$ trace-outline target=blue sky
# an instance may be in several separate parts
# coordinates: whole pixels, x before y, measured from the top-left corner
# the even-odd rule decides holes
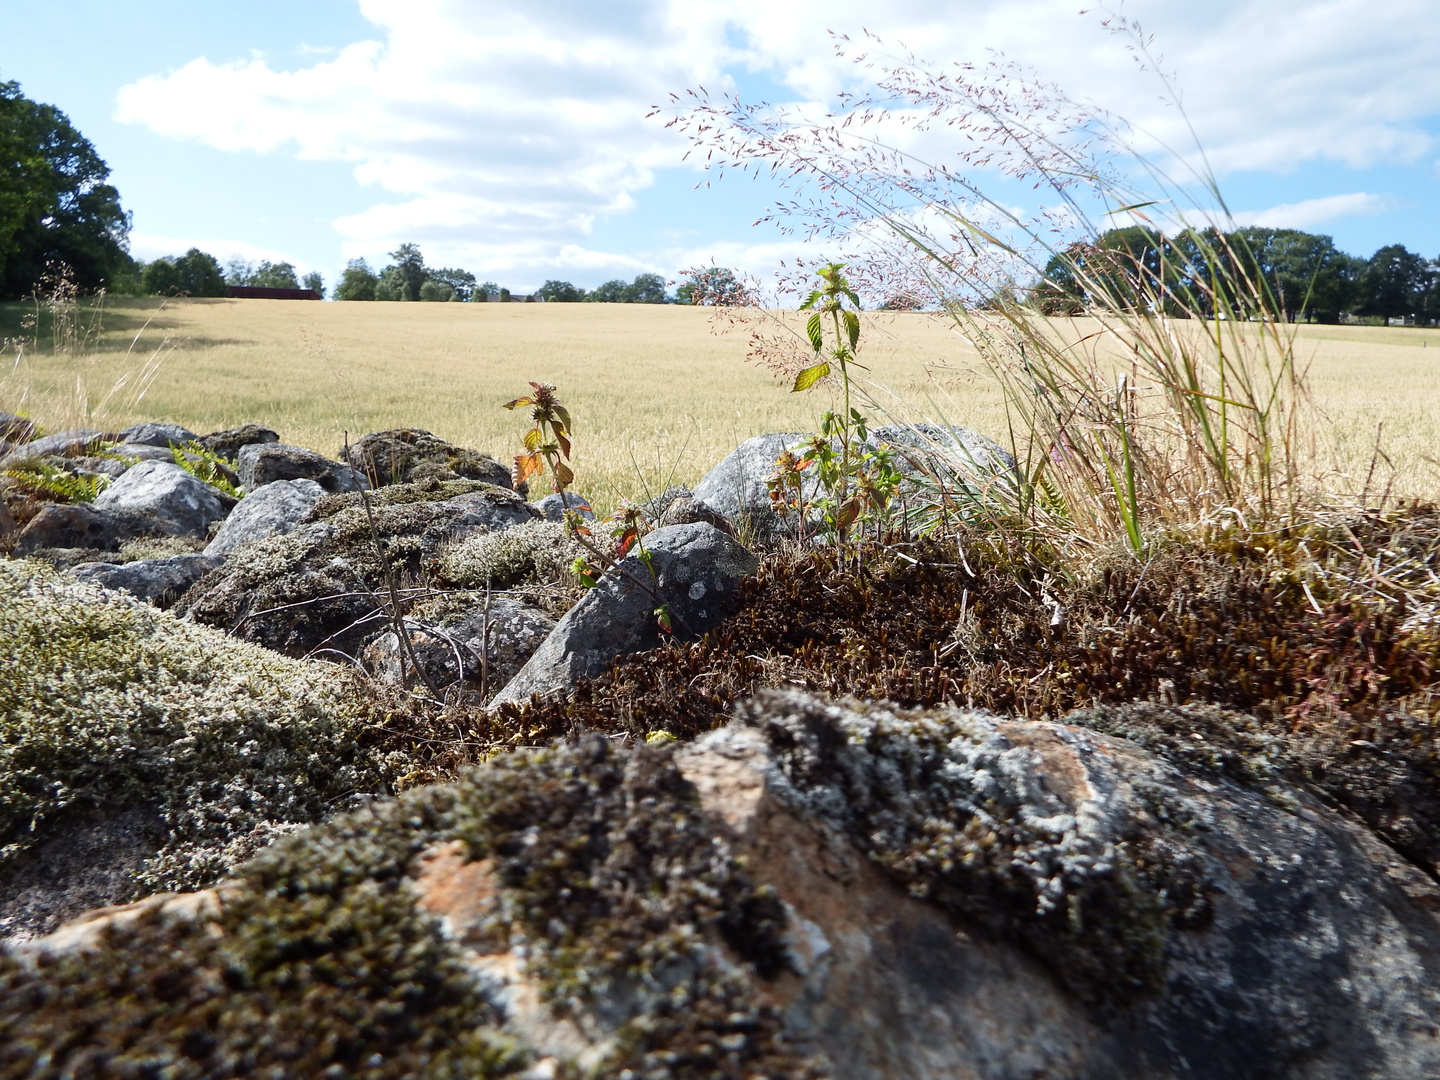
[[[777,194],[769,183],[733,176],[697,190],[702,174],[680,160],[685,144],[644,115],[668,93],[699,84],[772,100],[825,103],[856,83],[853,69],[835,59],[826,29],[857,34],[865,27],[937,60],[983,60],[993,47],[1087,99],[1175,138],[1176,116],[1097,17],[1058,0],[895,0],[883,10],[848,0],[778,4],[749,0],[630,0],[604,5],[556,0],[533,12],[470,0],[250,0],[242,5],[155,0],[32,4],[0,0],[0,78],[19,80],[27,95],[63,108],[108,161],[134,224],[133,251],[146,259],[197,244],[219,257],[282,258],[333,279],[348,257],[365,256],[378,266],[400,241],[418,240],[431,264],[459,266],[523,292],[552,277],[585,284],[716,260],[762,274],[799,251],[796,241],[754,221]],[[1440,26],[1432,0],[1293,0],[1217,0],[1202,6],[1142,0],[1122,9],[1152,32],[1238,220],[1330,233],[1344,250],[1365,256],[1389,242],[1440,257]]]

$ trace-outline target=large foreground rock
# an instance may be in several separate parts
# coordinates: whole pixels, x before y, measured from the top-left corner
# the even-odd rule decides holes
[[[257,424],[245,424],[199,437],[198,442],[203,448],[232,463],[236,461],[240,450],[246,446],[257,444],[274,444],[280,442],[277,432]]]
[[[426,565],[454,540],[537,520],[537,514],[517,493],[472,481],[432,482],[382,488],[369,496],[374,524],[357,494],[325,497],[311,510],[311,520],[291,532],[242,545],[231,552],[224,567],[200,581],[176,608],[195,620],[292,655],[302,655],[320,646],[350,652],[383,628],[388,606],[387,562],[404,588],[416,583]]]
[[[206,555],[226,555],[245,543],[294,531],[325,495],[325,491],[314,479],[277,480],[255,489],[238,502],[207,547]]]
[[[1268,1078],[1424,1080],[1440,1071],[1439,887],[1355,824],[1296,789],[1191,778],[1129,743],[1080,729],[946,709],[919,714],[772,692],[745,708],[736,723],[687,747],[623,747],[601,737],[498,759],[454,788],[430,788],[282,842],[220,890],[100,912],[0,957],[0,1043],[11,1071],[158,1068],[174,1075],[227,1075],[238,1068],[313,1076],[367,1062],[367,1075],[679,1076],[1115,1080]]]
[[[992,483],[1008,482],[1016,461],[996,443],[977,433],[963,428],[924,424],[912,427],[901,425],[879,427],[871,431],[871,441],[878,446],[887,446],[895,452],[895,465],[905,478],[898,494],[898,502],[913,501],[926,487],[933,487],[932,474],[949,486],[967,485],[976,488]],[[693,490],[694,497],[732,521],[745,521],[761,537],[781,532],[785,526],[773,510],[765,480],[774,472],[777,458],[809,437],[800,433],[771,433],[746,440],[700,480]],[[818,482],[811,469],[802,492],[807,500],[818,494]]]
[[[561,694],[581,678],[599,674],[614,658],[656,647],[663,637],[655,612],[660,604],[668,604],[673,633],[695,637],[714,627],[737,608],[741,581],[757,569],[756,557],[730,536],[704,521],[658,529],[646,535],[644,545],[653,560],[648,568],[636,553],[627,556],[574,606],[511,682],[494,698],[492,705],[519,704],[537,695],[548,697]]]
[[[132,511],[151,515],[165,527],[165,531],[180,535],[205,535],[211,523],[225,517],[235,500],[201,481],[172,461],[143,461],[129,469],[95,498],[96,509]]]

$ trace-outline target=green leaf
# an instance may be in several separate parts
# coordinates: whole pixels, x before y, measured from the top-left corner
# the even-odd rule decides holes
[[[538,427],[531,429],[525,433],[522,440],[523,444],[527,450],[534,451],[538,449],[542,444],[543,440],[543,435]]]
[[[843,311],[842,317],[846,330],[851,349],[857,346],[860,333],[860,326],[858,315],[852,311]]]
[[[811,308],[821,299],[823,294],[821,290],[814,290],[809,296],[800,306],[799,310],[806,310]]]
[[[552,409],[554,416],[561,422],[555,426],[558,428],[562,424],[567,433],[573,429],[573,427],[570,415],[565,407],[556,403]]]
[[[827,360],[803,369],[796,377],[791,392],[799,392],[809,389],[816,383],[830,374],[831,368]]]
[[[806,331],[813,348],[817,353],[823,348],[823,336],[822,315],[817,310],[807,321]]]

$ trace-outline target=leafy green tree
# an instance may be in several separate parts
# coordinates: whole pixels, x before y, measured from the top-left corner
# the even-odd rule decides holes
[[[474,299],[482,302],[487,301],[490,296],[499,294],[500,290],[500,286],[495,282],[487,280],[476,286],[474,293]]]
[[[363,258],[349,260],[335,291],[335,300],[340,301],[375,301],[378,279],[369,265]]]
[[[456,291],[450,285],[428,278],[421,286],[419,299],[428,302],[447,302],[453,299]]]
[[[411,301],[419,299],[421,287],[430,276],[418,244],[405,243],[390,253],[393,262],[381,275],[382,286],[389,296],[381,296],[378,288],[376,298]]]
[[[1292,322],[1302,318],[1314,318],[1324,322],[1336,322],[1341,312],[1349,310],[1355,299],[1357,261],[1336,248],[1331,237],[1287,229],[1245,227],[1229,235],[1230,247],[1237,257],[1252,263],[1246,268],[1263,280],[1277,312]]]
[[[258,287],[298,289],[300,285],[293,265],[287,262],[274,263],[267,261],[262,261],[248,284]]]
[[[608,303],[627,303],[628,284],[619,278],[602,283],[584,297],[587,302]]]
[[[552,280],[548,280],[537,290],[536,295],[548,302],[570,303],[583,301],[587,299],[587,295],[584,289],[576,286],[567,281]]]
[[[325,287],[322,273],[314,271],[305,275],[302,281],[302,287],[314,291],[323,298],[325,294]]]
[[[227,281],[218,261],[211,255],[193,247],[183,256],[157,259],[146,267],[142,280],[145,291],[153,294],[170,296],[213,297],[226,296]]]
[[[448,288],[450,292],[444,299],[467,303],[472,297],[476,288],[476,280],[474,275],[466,271],[453,268],[441,268],[429,270],[429,280],[437,285]]]
[[[121,207],[117,190],[107,182],[111,170],[60,109],[24,98],[16,82],[0,82],[0,297],[20,296],[32,289],[53,263],[67,265],[76,284],[85,290],[98,288],[130,271],[132,263],[127,250],[130,217]]]
[[[1388,317],[1419,316],[1425,310],[1429,285],[1430,266],[1422,256],[1409,252],[1402,244],[1384,246],[1372,256],[1360,277],[1357,311],[1361,314]]]
[[[627,288],[625,302],[647,304],[663,304],[668,302],[665,279],[660,275],[652,273],[645,273],[637,276]]]

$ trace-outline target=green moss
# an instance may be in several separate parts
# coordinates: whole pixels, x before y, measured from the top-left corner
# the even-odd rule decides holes
[[[358,677],[338,668],[296,663],[154,609],[66,581],[34,561],[0,561],[0,770],[0,866],[42,842],[76,815],[141,806],[154,808],[164,820],[169,841],[137,883],[137,890],[188,888],[208,883],[288,824],[317,821],[350,793],[384,791],[393,778],[413,768],[402,756],[388,755],[362,741],[375,701]]]
[[[408,864],[439,828],[447,800],[439,798],[406,800],[401,813],[362,813],[339,821],[323,835],[309,834],[289,841],[250,866],[219,909],[197,923],[154,915],[108,933],[104,951],[43,956],[32,969],[0,954],[0,1076],[162,1076],[178,1078],[257,1076],[497,1078],[523,1070],[529,1057],[503,1032],[498,1011],[477,988],[459,954],[415,908],[403,877]]]
[[[583,549],[567,535],[561,523],[538,520],[498,532],[468,537],[449,545],[435,561],[434,572],[439,581],[462,588],[483,589],[489,583],[492,588],[506,589],[522,585],[555,585],[574,586],[577,580],[570,568],[575,558],[583,553]]]
[[[710,830],[666,750],[617,748],[592,736],[574,744],[496,761],[453,787],[427,788],[283,840],[244,868],[220,908],[195,924],[155,916],[113,931],[103,952],[45,959],[32,970],[0,954],[0,1075],[143,1075],[486,1076],[511,1075],[527,1060],[436,921],[417,913],[406,879],[421,851],[460,838],[474,857],[493,860],[501,891],[486,933],[499,947],[519,950],[557,1012],[589,1016],[620,1039],[602,1075],[677,1078],[811,1077],[816,1071],[781,1039],[779,1015],[757,1001],[758,981],[783,964],[783,908],[771,894],[754,886]],[[740,962],[717,964],[714,949],[723,943]]]

